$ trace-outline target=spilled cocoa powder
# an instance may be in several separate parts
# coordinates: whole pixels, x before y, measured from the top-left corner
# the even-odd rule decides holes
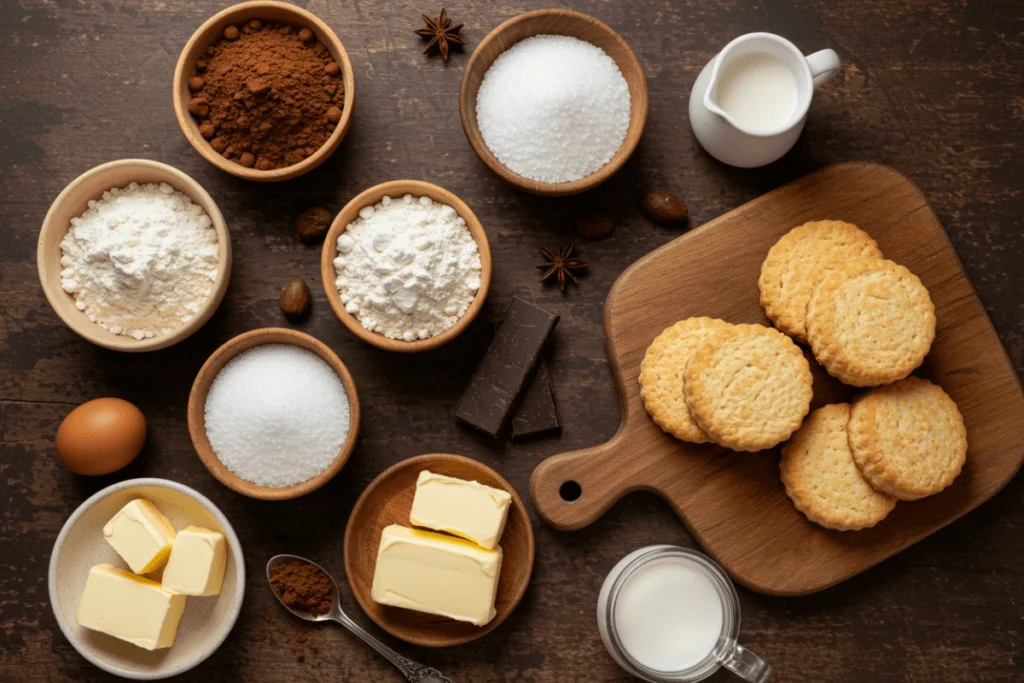
[[[225,27],[222,38],[207,48],[204,57],[196,62],[188,85],[193,95],[187,108],[199,124],[200,133],[221,156],[244,166],[264,170],[284,168],[298,163],[318,150],[330,137],[342,117],[345,90],[340,67],[328,49],[310,29],[253,19],[242,25]]]

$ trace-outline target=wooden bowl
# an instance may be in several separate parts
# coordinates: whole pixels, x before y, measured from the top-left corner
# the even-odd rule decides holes
[[[548,9],[527,12],[502,23],[483,39],[473,52],[464,71],[459,98],[460,112],[463,129],[474,151],[489,168],[509,184],[530,193],[548,196],[562,196],[580,193],[598,186],[619,170],[634,151],[642,135],[648,114],[649,104],[646,80],[639,61],[624,39],[604,23],[583,13],[565,9]],[[485,75],[499,55],[521,40],[540,34],[566,35],[597,45],[612,58],[625,78],[631,97],[630,120],[625,139],[619,149],[607,163],[595,172],[579,180],[561,183],[543,183],[523,177],[504,166],[487,146],[479,130],[476,111],[477,93]]]
[[[351,123],[354,104],[354,73],[347,52],[334,32],[322,21],[310,12],[291,4],[266,0],[254,0],[233,5],[217,13],[200,26],[185,45],[179,57],[173,79],[173,104],[178,123],[189,142],[206,160],[228,173],[247,180],[270,182],[289,180],[309,172],[321,164],[337,149],[348,130]],[[188,103],[192,96],[187,84],[192,74],[194,64],[208,47],[219,40],[225,27],[231,24],[240,24],[254,18],[269,22],[280,22],[312,30],[317,38],[326,45],[341,68],[345,94],[342,117],[330,137],[315,153],[298,163],[284,168],[265,171],[245,167],[220,155],[200,133],[198,124],[188,111]]]
[[[534,538],[528,513],[523,501],[507,481],[489,467],[467,457],[447,454],[429,454],[410,458],[395,465],[378,476],[363,492],[350,515],[344,540],[345,570],[353,593],[362,608],[376,624],[395,637],[410,643],[430,647],[454,646],[480,638],[504,622],[520,601],[530,581],[534,560]],[[370,597],[381,533],[390,524],[410,525],[409,517],[418,475],[424,468],[436,473],[478,482],[507,491],[513,496],[505,529],[499,543],[504,553],[495,607],[497,613],[493,620],[483,627],[410,610],[380,605]]]
[[[187,338],[206,323],[220,305],[228,286],[232,263],[230,236],[220,210],[206,191],[192,178],[173,167],[159,162],[140,159],[124,159],[106,163],[85,172],[70,183],[53,202],[43,222],[37,245],[37,267],[44,294],[54,311],[68,327],[85,339],[102,347],[116,351],[139,352],[158,350],[171,346]],[[75,298],[63,290],[61,283],[61,243],[70,228],[70,220],[85,212],[88,201],[98,199],[107,189],[125,187],[132,182],[145,183],[166,182],[201,206],[210,218],[218,236],[219,249],[218,276],[210,296],[190,322],[166,335],[140,340],[108,331],[92,321],[75,306]]]
[[[245,562],[239,539],[227,518],[209,499],[189,487],[165,479],[143,478],[119,482],[96,493],[78,507],[61,529],[50,557],[48,580],[49,601],[59,626],[70,644],[91,663],[107,672],[130,679],[153,680],[175,676],[191,669],[209,657],[224,642],[239,617],[245,591]],[[223,584],[219,596],[189,598],[173,647],[150,652],[108,635],[80,627],[75,616],[90,568],[104,562],[125,569],[125,563],[103,537],[103,527],[125,504],[139,497],[151,500],[179,531],[189,525],[196,525],[223,533],[228,549]],[[160,575],[149,575],[157,581]]]
[[[360,406],[355,384],[345,365],[329,347],[308,334],[285,328],[262,328],[238,335],[217,349],[201,368],[193,384],[189,398],[187,413],[188,426],[194,447],[200,459],[213,476],[232,490],[249,497],[264,500],[282,500],[296,498],[320,488],[337,474],[349,458],[357,440],[360,422]],[[269,487],[256,484],[241,478],[226,467],[216,455],[209,441],[205,426],[205,406],[208,393],[217,374],[235,356],[254,347],[265,344],[290,344],[314,353],[332,367],[345,387],[350,407],[350,421],[348,435],[337,456],[327,468],[311,479],[286,487]]]
[[[347,204],[335,218],[325,239],[321,260],[321,278],[328,301],[335,314],[352,333],[368,343],[385,350],[399,352],[422,352],[439,347],[455,338],[465,330],[480,311],[489,291],[492,263],[488,240],[482,224],[469,207],[454,194],[434,184],[412,180],[395,180],[374,186],[359,194]],[[347,311],[335,283],[337,274],[333,263],[337,253],[337,239],[350,223],[354,221],[363,207],[375,204],[385,196],[400,197],[406,194],[429,197],[437,202],[451,206],[464,220],[478,246],[481,260],[480,287],[471,305],[454,326],[435,336],[410,342],[390,338],[367,329],[351,314]]]

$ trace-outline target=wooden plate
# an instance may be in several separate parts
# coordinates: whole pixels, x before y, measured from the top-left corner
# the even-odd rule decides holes
[[[622,274],[606,299],[605,326],[609,358],[623,406],[621,427],[608,444],[548,458],[532,473],[531,492],[541,517],[560,530],[578,529],[592,523],[625,494],[649,489],[666,499],[706,551],[740,583],[757,592],[794,596],[821,590],[857,574],[931,534],[987,501],[1016,474],[1024,457],[1024,395],[1015,372],[946,235],[920,190],[907,178],[884,165],[858,162],[832,165],[767,194],[679,238],[641,259]],[[937,336],[929,356],[917,373],[939,383],[958,404],[967,425],[969,448],[965,469],[952,486],[936,496],[898,505],[890,517],[872,529],[853,532],[829,531],[807,521],[790,503],[779,480],[778,449],[758,454],[733,453],[714,446],[687,444],[667,436],[650,420],[642,406],[637,377],[647,346],[667,326],[690,316],[716,316],[735,323],[768,323],[759,304],[757,277],[768,249],[793,226],[818,219],[840,219],[855,223],[875,237],[887,257],[909,267],[928,287],[937,310]],[[816,406],[849,399],[853,390],[828,377],[814,362]]]
[[[534,561],[534,538],[527,510],[521,498],[506,480],[489,467],[467,457],[447,454],[429,454],[411,458],[394,465],[376,478],[361,495],[348,521],[344,542],[345,568],[349,584],[361,607],[375,623],[395,637],[410,643],[431,647],[455,646],[480,638],[493,630],[505,620],[521,600],[529,583]],[[371,599],[371,589],[381,533],[386,526],[394,523],[410,526],[409,517],[418,474],[425,469],[437,473],[478,482],[508,491],[513,499],[505,529],[499,544],[503,550],[503,559],[495,607],[497,613],[494,619],[483,627],[404,609],[380,605]]]

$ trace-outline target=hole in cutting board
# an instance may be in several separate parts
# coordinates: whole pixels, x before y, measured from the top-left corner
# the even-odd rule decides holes
[[[570,503],[574,502],[580,498],[582,494],[582,488],[578,482],[571,480],[562,483],[559,489],[559,496],[565,501]]]

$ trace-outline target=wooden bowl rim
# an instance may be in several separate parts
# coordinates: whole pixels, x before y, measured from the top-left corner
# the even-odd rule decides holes
[[[465,644],[485,636],[502,624],[512,614],[523,598],[531,580],[535,559],[535,539],[528,509],[516,490],[494,469],[472,458],[451,453],[428,453],[405,459],[387,468],[364,489],[349,516],[344,539],[344,562],[346,577],[352,592],[363,611],[380,627],[396,638],[412,644],[428,647],[447,647]],[[494,478],[502,488],[511,494],[514,508],[521,515],[524,522],[528,553],[525,561],[528,566],[521,582],[515,588],[514,594],[503,614],[499,612],[491,622],[464,636],[454,636],[442,642],[432,641],[405,632],[388,620],[379,618],[372,608],[372,598],[356,590],[352,577],[356,574],[350,549],[355,521],[363,515],[363,510],[369,503],[375,490],[388,479],[409,468],[429,468],[430,464],[446,460],[460,461],[478,470],[484,471]],[[502,572],[507,570],[503,563]]]
[[[41,226],[37,244],[37,271],[44,294],[51,308],[67,327],[87,341],[110,350],[126,352],[146,352],[167,348],[191,336],[210,319],[221,303],[228,287],[232,265],[232,253],[230,235],[221,211],[207,191],[194,179],[179,169],[161,162],[145,159],[128,158],[106,162],[87,170],[68,183],[51,204]],[[218,237],[218,275],[210,295],[197,313],[188,323],[165,335],[139,340],[110,332],[87,318],[84,313],[77,311],[78,315],[67,315],[64,305],[64,298],[74,299],[61,287],[59,275],[63,268],[60,264],[61,251],[46,248],[47,238],[59,230],[62,238],[70,229],[70,222],[58,224],[57,216],[72,199],[79,187],[91,180],[108,175],[114,170],[146,168],[164,176],[159,182],[166,182],[202,207],[210,219]],[[106,184],[103,191],[129,184]],[[89,198],[99,199],[102,192]]]
[[[649,111],[649,98],[645,74],[638,58],[624,38],[608,25],[592,16],[570,9],[541,9],[526,12],[506,20],[491,31],[475,48],[463,72],[459,97],[460,117],[463,129],[469,143],[481,161],[506,182],[524,191],[543,196],[564,196],[581,193],[602,184],[618,171],[632,155],[642,137]],[[621,146],[607,163],[589,175],[574,181],[558,183],[549,183],[532,180],[516,173],[500,162],[483,141],[475,114],[476,98],[479,85],[471,90],[470,75],[483,57],[484,51],[514,26],[549,16],[567,17],[590,24],[607,35],[611,40],[619,45],[627,61],[632,62],[639,77],[622,74],[628,85],[635,84],[640,95],[638,101],[631,101],[630,124]],[[630,136],[629,129],[633,127],[634,121],[638,121],[636,136]]]
[[[492,273],[492,258],[486,233],[481,222],[465,202],[449,190],[425,181],[404,179],[388,181],[368,188],[349,201],[335,217],[325,238],[321,258],[321,279],[327,299],[336,316],[351,332],[364,341],[383,350],[405,353],[428,351],[444,345],[462,333],[473,321],[481,309],[488,295]],[[346,310],[335,282],[337,274],[333,262],[337,254],[337,239],[352,221],[356,219],[361,208],[375,204],[384,196],[400,197],[406,194],[429,197],[435,201],[452,206],[464,220],[477,245],[481,260],[480,287],[470,306],[454,326],[432,337],[411,342],[390,338],[367,329],[351,314]]]
[[[190,392],[187,411],[187,418],[190,435],[196,453],[211,474],[223,484],[238,493],[259,500],[284,500],[296,498],[318,489],[332,479],[349,459],[357,441],[360,424],[360,407],[357,389],[348,369],[338,356],[325,344],[309,334],[288,328],[259,328],[233,337],[214,351],[198,372]],[[332,367],[345,387],[349,402],[350,417],[348,434],[338,454],[328,467],[311,479],[285,487],[268,487],[249,482],[228,469],[218,458],[209,442],[205,428],[205,401],[215,377],[228,362],[244,351],[266,344],[289,344],[315,353]],[[249,340],[259,340],[248,346]]]
[[[288,180],[307,173],[321,164],[336,151],[351,125],[355,95],[355,76],[348,54],[339,38],[327,24],[304,8],[275,0],[249,0],[225,8],[208,19],[192,34],[179,55],[173,76],[172,97],[176,118],[185,137],[201,156],[223,171],[240,178],[260,182],[274,182]],[[316,152],[298,163],[283,168],[264,171],[245,167],[222,156],[199,134],[198,125],[187,110],[187,81],[193,63],[186,63],[188,54],[199,44],[208,45],[216,41],[216,37],[210,35],[223,23],[234,23],[244,19],[259,18],[259,13],[267,10],[280,11],[291,16],[294,23],[301,26],[310,25],[320,40],[326,45],[341,67],[345,93],[344,105],[341,119],[330,136]]]

